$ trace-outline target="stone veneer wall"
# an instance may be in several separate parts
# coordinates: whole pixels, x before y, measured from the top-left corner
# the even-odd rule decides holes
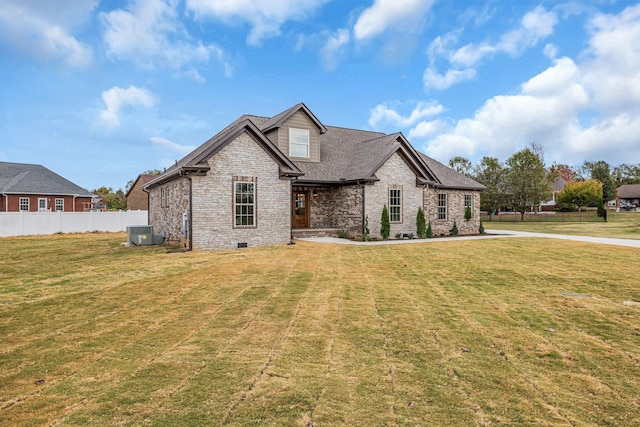
[[[187,178],[179,178],[161,186],[155,187],[149,190],[149,224],[153,225],[155,235],[164,232],[168,241],[174,243],[184,239],[184,231],[183,214],[188,213],[189,207],[189,182]],[[162,189],[168,194],[168,202],[166,206],[162,206],[161,199]]]
[[[365,185],[365,213],[368,217],[369,228],[372,237],[380,238],[381,216],[384,204],[389,208],[389,192],[390,186],[400,186],[402,191],[402,221],[398,223],[391,223],[391,229],[390,238],[394,238],[397,233],[416,235],[416,218],[418,210],[423,204],[424,200],[422,187],[416,186],[416,176],[400,156],[396,153],[389,158],[375,173],[379,180],[372,185]]]
[[[291,181],[279,178],[279,165],[249,134],[243,133],[223,148],[208,160],[211,170],[204,176],[192,176],[192,212],[193,235],[192,244],[194,249],[226,249],[237,248],[239,243],[247,243],[248,247],[270,245],[289,242],[291,237]],[[234,228],[233,195],[233,176],[256,177],[256,227],[244,228]]]
[[[351,186],[325,188],[309,188],[310,202],[310,210],[309,227],[315,229],[330,228],[344,230],[351,236],[362,235],[362,197],[363,191],[361,185],[353,185]],[[301,189],[305,189],[302,187],[295,187]]]
[[[449,235],[455,219],[455,221],[460,235],[471,235],[479,233],[480,215],[480,192],[468,190],[434,189],[430,187],[424,191],[424,197],[425,215],[428,223],[430,221],[434,234],[439,235]],[[447,220],[438,220],[438,194],[442,193],[447,194]],[[465,211],[464,200],[465,195],[473,195],[472,212],[472,219],[467,222],[464,218]]]

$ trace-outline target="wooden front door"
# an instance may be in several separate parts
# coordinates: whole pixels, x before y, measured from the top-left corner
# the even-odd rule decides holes
[[[309,228],[309,192],[305,191],[293,191],[292,210],[292,228]]]

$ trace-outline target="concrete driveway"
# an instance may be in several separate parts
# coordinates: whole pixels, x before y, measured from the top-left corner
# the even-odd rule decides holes
[[[378,245],[401,244],[429,243],[434,242],[452,242],[464,240],[473,240],[499,238],[520,237],[548,238],[553,239],[569,240],[593,243],[605,244],[640,248],[640,240],[607,238],[567,235],[539,233],[504,230],[486,230],[487,234],[470,236],[446,237],[430,239],[396,240],[377,241],[367,242],[355,241],[347,239],[326,237],[304,238],[298,239],[303,241],[316,242],[357,245]]]

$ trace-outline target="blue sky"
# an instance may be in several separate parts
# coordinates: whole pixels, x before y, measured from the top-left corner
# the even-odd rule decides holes
[[[444,163],[456,155],[476,161],[487,155],[503,160],[532,143],[542,144],[547,161],[579,165],[584,161],[606,160],[612,167],[622,163],[640,163],[640,3],[628,1],[560,1],[304,0],[64,0],[0,0],[0,161],[41,164],[90,190],[104,185],[119,189],[144,170],[166,168],[244,113],[270,116],[303,101],[325,125],[404,133],[417,149]]]

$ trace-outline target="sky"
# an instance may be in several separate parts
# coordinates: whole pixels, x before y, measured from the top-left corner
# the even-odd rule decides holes
[[[122,189],[142,171],[167,168],[244,113],[270,117],[302,101],[324,125],[403,133],[416,149],[443,163],[458,155],[477,163],[484,155],[503,160],[534,143],[543,146],[545,162],[579,166],[585,161],[604,160],[612,166],[640,163],[640,3],[631,1],[419,0],[0,0],[0,161],[40,164],[89,190],[104,186]]]

